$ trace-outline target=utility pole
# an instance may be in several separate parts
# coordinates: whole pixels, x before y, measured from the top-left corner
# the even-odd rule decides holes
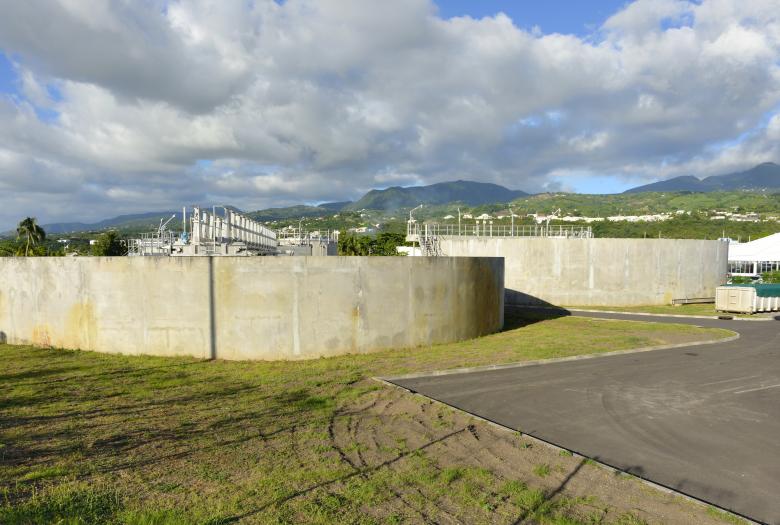
[[[511,222],[511,232],[510,236],[514,237],[514,212],[511,206],[509,208],[510,212]]]
[[[413,212],[423,207],[421,203],[420,205],[414,208],[409,211],[408,231],[407,235],[413,235],[413,225],[414,223]],[[420,240],[420,233],[419,230],[417,235],[418,239],[418,246],[420,249],[422,255],[422,250]]]

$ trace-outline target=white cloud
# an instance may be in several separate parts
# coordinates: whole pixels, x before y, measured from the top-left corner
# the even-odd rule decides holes
[[[779,160],[777,115],[780,104],[780,27],[776,0],[638,0],[612,16],[589,38],[519,30],[507,16],[439,19],[431,0],[299,0],[215,1],[1,0],[0,49],[13,59],[20,76],[18,94],[0,98],[0,189],[14,197],[0,211],[0,226],[11,226],[21,215],[36,214],[43,220],[92,219],[118,213],[213,201],[250,208],[353,197],[377,185],[427,183],[458,178],[491,181],[530,191],[566,186],[566,173],[620,174],[640,180],[683,173],[711,174],[765,160]]]

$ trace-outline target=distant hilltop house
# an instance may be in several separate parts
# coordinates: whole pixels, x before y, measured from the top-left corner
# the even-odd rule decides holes
[[[450,220],[456,218],[452,215],[448,215],[444,217],[444,220]]]
[[[545,213],[531,213],[526,215],[526,217],[534,219],[537,224],[541,224],[553,220],[560,220],[559,216],[555,214],[548,215]]]
[[[373,233],[376,231],[375,228],[365,227],[358,227],[354,228],[350,228],[346,231],[353,233]]]
[[[471,214],[466,213],[461,216],[465,219],[473,219],[473,218],[472,214]]]
[[[492,219],[493,217],[486,213],[484,213],[481,215],[476,217],[476,220],[485,220]]]
[[[760,215],[759,213],[751,212],[743,214],[728,212],[714,212],[715,214],[710,217],[710,220],[725,220],[727,219],[736,222],[752,222],[756,223],[761,221]]]
[[[656,222],[665,221],[670,219],[674,216],[669,213],[638,215],[619,215],[603,217],[571,216],[573,215],[559,216],[553,214],[549,215],[541,213],[537,214],[527,214],[526,216],[533,219],[538,224],[553,220],[564,222],[581,222],[590,223],[607,221],[614,222]],[[686,213],[684,210],[682,213]]]
[[[572,216],[565,216],[557,219],[564,222],[587,222],[585,223],[601,222],[606,219],[603,217],[594,217]]]
[[[658,222],[665,221],[671,219],[671,215],[667,213],[662,214],[642,215],[632,215],[626,216],[620,215],[607,217],[607,221],[618,222]]]

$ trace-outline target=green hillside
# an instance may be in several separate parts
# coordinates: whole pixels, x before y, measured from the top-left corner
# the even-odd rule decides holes
[[[461,203],[428,204],[414,212],[415,219],[443,223],[457,221],[443,218],[449,215],[457,217],[459,207],[463,214],[479,215],[483,213],[509,215],[509,205],[517,216],[515,224],[532,223],[525,215],[538,213],[549,214],[560,209],[562,216],[603,217],[615,215],[637,215],[674,212],[681,210],[692,214],[659,223],[618,223],[602,222],[593,224],[595,234],[600,237],[657,237],[714,238],[724,236],[750,238],[780,231],[780,224],[772,220],[758,223],[726,221],[713,221],[709,218],[714,212],[759,213],[764,219],[780,216],[780,192],[741,191],[703,193],[685,192],[640,193],[597,195],[562,193],[549,193],[521,196],[512,201],[494,202],[471,206]],[[319,206],[297,206],[259,210],[247,214],[274,229],[290,225],[297,226],[303,217],[304,228],[321,230],[334,229],[345,231],[351,228],[369,227],[378,231],[403,232],[411,205],[392,211],[369,209],[358,211],[339,210],[346,202]],[[107,229],[117,229],[125,238],[156,229],[161,218],[171,217],[169,212],[123,216],[93,224],[83,225],[69,224],[46,230],[53,238],[88,239]],[[178,229],[180,221],[179,217],[172,222],[173,229]],[[508,217],[502,220],[495,219],[496,224],[510,223]],[[8,232],[10,237],[14,237],[14,232]]]
[[[456,181],[416,187],[393,187],[381,190],[371,190],[359,200],[350,205],[345,209],[356,210],[374,210],[395,211],[400,209],[411,208],[420,204],[437,205],[457,202],[473,206],[501,202],[508,202],[518,197],[528,195],[522,191],[509,189],[495,184],[466,181]]]

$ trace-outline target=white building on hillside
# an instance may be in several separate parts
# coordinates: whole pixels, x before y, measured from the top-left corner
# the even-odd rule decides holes
[[[780,270],[780,232],[748,243],[729,243],[728,261],[729,273],[733,275],[756,276],[768,271]]]

